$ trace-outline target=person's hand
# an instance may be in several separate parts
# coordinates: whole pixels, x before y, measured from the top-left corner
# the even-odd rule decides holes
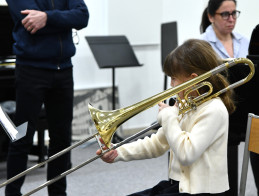
[[[101,158],[104,162],[111,163],[113,163],[115,158],[118,156],[117,150],[115,149],[116,150],[111,150],[105,153]],[[100,155],[102,152],[103,151],[100,149],[99,148],[96,152],[97,155]],[[105,146],[101,148],[104,149],[102,150],[107,150],[109,148]],[[103,144],[104,144],[103,140],[101,139],[103,138],[100,138],[100,142]]]
[[[21,14],[27,15],[21,22],[25,29],[31,33],[32,34],[36,33],[39,29],[41,29],[46,26],[47,18],[47,14],[44,12],[36,10],[25,10],[21,11]]]
[[[159,112],[163,109],[167,107],[169,107],[169,105],[164,103],[165,102],[159,102],[158,104],[159,108]]]

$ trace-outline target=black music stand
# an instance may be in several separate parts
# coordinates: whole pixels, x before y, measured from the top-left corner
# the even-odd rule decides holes
[[[112,68],[112,100],[113,98],[112,108],[114,111],[115,107],[115,68],[141,66],[138,61],[130,44],[126,36],[87,36],[85,37],[91,49],[95,59],[96,60],[99,67],[100,68]]]
[[[167,55],[178,46],[177,26],[177,22],[171,22],[167,23],[163,23],[161,26],[161,58],[162,68],[163,70],[163,65],[165,61]],[[167,77],[165,74],[164,85],[164,90],[168,89],[167,88]]]

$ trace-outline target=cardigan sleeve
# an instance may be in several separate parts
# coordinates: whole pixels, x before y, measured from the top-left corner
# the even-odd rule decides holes
[[[160,129],[156,132],[158,133],[153,134],[149,137],[147,136],[143,139],[141,139],[137,140],[137,141],[122,145],[121,147],[117,148],[118,153],[118,157],[114,160],[114,162],[119,161],[126,161],[137,160],[153,158],[163,155],[169,148],[167,141],[163,132],[160,127]]]
[[[210,146],[212,144],[226,132],[229,131],[226,129],[228,122],[228,113],[222,101],[218,100],[213,102],[206,107],[201,110],[192,112],[196,112],[196,115],[192,115],[192,120],[193,126],[192,124],[191,130],[182,130],[179,122],[177,116],[177,111],[176,106],[166,108],[161,111],[158,116],[158,119],[162,126],[162,129],[170,146],[176,156],[182,165],[190,165],[200,158],[200,157]],[[190,122],[180,122],[183,123],[192,123]]]

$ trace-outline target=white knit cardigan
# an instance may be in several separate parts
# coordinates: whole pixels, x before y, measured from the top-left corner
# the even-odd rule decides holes
[[[169,178],[179,181],[179,191],[192,194],[205,193],[220,193],[229,189],[227,165],[228,116],[228,111],[220,98],[214,98],[197,107],[197,109],[182,116],[178,116],[178,109],[176,106],[164,108],[158,115],[158,122],[163,126],[157,132],[150,137],[146,137],[144,138],[117,148],[118,156],[114,161],[127,161],[154,158],[162,155],[170,149]]]

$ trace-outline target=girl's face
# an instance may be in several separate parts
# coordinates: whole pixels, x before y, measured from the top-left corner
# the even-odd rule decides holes
[[[230,34],[233,30],[235,26],[236,22],[236,16],[240,13],[236,13],[236,3],[230,0],[225,0],[227,1],[223,1],[223,2],[216,12],[214,16],[208,15],[209,17],[210,22],[213,24],[213,27],[217,34],[218,33],[219,33],[223,35]]]
[[[171,76],[171,85],[173,88],[181,84],[198,76],[196,73],[192,73],[191,75],[187,76],[181,76],[177,77],[175,76]],[[179,93],[178,92],[178,96],[182,99],[184,99],[184,94],[187,89],[185,90],[184,90]],[[198,95],[194,92],[190,93],[193,95],[191,96],[196,96]]]
[[[189,76],[188,77],[184,76],[178,77],[172,76],[171,79],[171,86],[174,87],[175,87],[191,79],[192,79],[198,75],[196,74],[192,73],[194,74],[192,74]],[[182,99],[184,99],[184,94],[185,90],[183,91],[182,91],[177,95]]]
[[[171,86],[174,87],[175,87],[183,83],[184,81],[182,78],[181,76],[181,78],[173,76],[171,78]]]

